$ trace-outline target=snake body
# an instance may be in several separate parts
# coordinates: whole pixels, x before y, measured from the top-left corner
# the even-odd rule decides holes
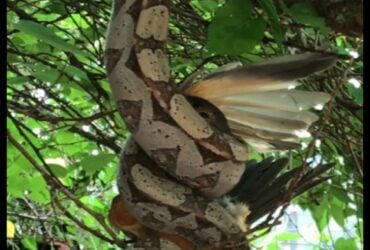
[[[198,114],[187,100],[175,87],[171,82],[169,72],[168,60],[164,50],[164,43],[167,37],[169,13],[167,1],[149,1],[117,0],[115,2],[108,33],[105,57],[109,81],[121,115],[135,140],[154,162],[168,173],[180,180],[190,187],[195,188],[208,197],[218,197],[229,191],[239,180],[241,174],[244,170],[243,162],[247,159],[246,145],[233,137],[216,130],[212,127]]]
[[[236,219],[225,208],[212,198],[221,196],[231,190],[238,182],[245,168],[244,162],[247,158],[246,145],[228,134],[223,133],[209,125],[194,109],[184,96],[179,92],[171,82],[167,57],[164,51],[164,44],[167,38],[169,14],[168,1],[115,0],[107,38],[105,58],[109,82],[120,113],[133,137],[125,146],[118,180],[122,196],[129,211],[145,225],[154,229],[178,234],[200,245],[211,244],[218,245],[223,241],[231,237],[237,240],[243,240],[243,233]],[[174,177],[170,181],[169,176]]]

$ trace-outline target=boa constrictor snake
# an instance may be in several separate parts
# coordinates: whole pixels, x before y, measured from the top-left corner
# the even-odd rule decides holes
[[[218,198],[235,192],[235,187],[244,188],[239,185],[247,177],[245,162],[248,158],[246,143],[239,138],[246,138],[248,142],[263,141],[276,148],[296,146],[295,137],[291,133],[292,128],[300,128],[309,126],[315,119],[314,115],[308,112],[300,115],[288,110],[281,111],[280,116],[294,115],[298,116],[296,120],[285,119],[284,131],[270,131],[271,124],[257,128],[244,119],[234,119],[246,116],[257,122],[261,120],[260,107],[249,108],[247,112],[233,107],[234,103],[240,103],[238,99],[221,98],[216,90],[223,84],[225,95],[235,96],[239,88],[232,85],[247,80],[255,82],[250,86],[260,85],[267,90],[279,90],[296,82],[292,81],[327,67],[335,61],[329,56],[309,55],[288,60],[284,59],[244,68],[218,72],[193,85],[188,86],[181,92],[171,81],[168,59],[164,48],[168,34],[169,0],[115,0],[107,38],[105,57],[108,78],[118,109],[133,137],[126,142],[123,150],[118,180],[120,193],[127,209],[137,220],[147,227],[157,231],[179,235],[199,246],[209,245],[220,246],[226,241],[229,246],[245,240],[246,219],[250,212],[247,206],[235,204],[231,206],[223,204]],[[226,131],[203,117],[193,106],[205,99],[212,100],[207,104],[225,116]],[[327,94],[316,93],[321,103],[327,101]],[[288,71],[281,70],[281,63],[287,63]],[[295,69],[296,62],[300,62],[299,67]],[[296,91],[295,96],[303,94]],[[195,100],[187,96],[196,96]],[[277,123],[275,117],[271,123]],[[272,84],[265,84],[270,79]],[[242,197],[238,193],[234,197]]]

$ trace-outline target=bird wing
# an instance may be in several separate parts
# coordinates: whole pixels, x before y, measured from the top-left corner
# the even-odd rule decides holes
[[[230,127],[232,133],[240,137],[259,150],[291,149],[299,146],[300,132],[308,129],[310,125],[319,118],[308,109],[324,105],[330,98],[329,94],[322,92],[303,91],[291,89],[300,84],[297,80],[323,70],[334,64],[336,60],[336,56],[314,53],[303,54],[279,57],[247,66],[216,72],[197,82],[185,88],[185,94],[198,97],[207,100],[217,107],[225,116]]]

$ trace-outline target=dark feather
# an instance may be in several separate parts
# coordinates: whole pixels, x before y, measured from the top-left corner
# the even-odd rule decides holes
[[[283,171],[287,164],[288,160],[284,158],[275,161],[274,162],[272,156],[260,162],[250,161],[246,162],[246,169],[239,183],[232,191],[227,194],[234,202],[247,204],[251,212],[251,213],[248,217],[248,223],[252,223],[263,216],[275,211],[280,205],[290,202],[293,198],[322,183],[328,180],[330,177],[320,177],[322,175],[334,166],[334,164],[324,164],[308,170],[304,170],[300,167],[287,171]],[[289,186],[295,178],[300,178],[291,191],[291,193],[287,193]],[[302,176],[300,171],[304,171]]]

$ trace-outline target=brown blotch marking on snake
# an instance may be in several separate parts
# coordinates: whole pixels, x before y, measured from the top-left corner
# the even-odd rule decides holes
[[[149,213],[144,216],[143,216],[141,220],[145,221],[147,223],[153,228],[159,229],[159,230],[165,227],[167,225],[164,222],[159,220],[154,217],[153,212],[149,212]]]
[[[159,5],[163,5],[168,7],[169,9],[169,7],[172,3],[172,1],[170,0],[145,0],[141,1],[143,2],[143,8],[148,8]]]
[[[197,216],[198,217],[204,217],[204,212],[206,208],[209,201],[206,200],[203,196],[197,195],[188,195],[186,196],[186,200],[182,205],[182,207],[186,210],[196,211],[195,212]]]
[[[132,49],[130,53],[130,55],[126,63],[127,68],[128,68],[137,74],[141,79],[142,77],[142,75],[139,64],[138,63],[135,50]]]
[[[167,103],[171,103],[170,102],[175,91],[174,87],[172,83],[162,82],[151,82],[151,84],[155,84],[155,88],[159,91],[159,93],[154,93],[157,94]]]
[[[224,152],[223,155],[219,155],[225,159],[225,158],[228,159],[232,158],[233,153],[226,139],[222,136],[217,135],[217,133],[213,133],[210,137],[202,139],[202,141],[207,143],[209,145],[216,149],[220,152]],[[205,147],[203,142],[203,147]],[[214,151],[214,149],[211,150]]]
[[[121,157],[121,161],[119,162],[125,162],[125,165],[123,167],[125,170],[129,167],[127,166],[132,166],[137,163],[137,156],[135,155],[125,155]]]
[[[109,58],[109,60],[104,59],[107,61],[106,64],[106,69],[109,75],[111,73],[114,68],[115,68],[117,63],[120,59],[124,49],[120,50],[114,49],[106,49],[104,54],[104,58]]]
[[[175,220],[179,218],[185,217],[185,216],[189,215],[189,213],[184,211],[182,211],[176,208],[168,207],[169,210],[172,216],[172,219]]]
[[[156,99],[152,96],[151,97],[152,106],[153,114],[151,120],[156,121],[161,121],[172,126],[176,127],[177,125],[171,117],[165,112],[163,112],[163,108],[159,105]]]
[[[133,17],[134,20],[138,20],[138,18],[142,8],[141,6],[141,2],[143,1],[139,0],[134,0],[137,2],[133,4],[132,4],[126,12]]]
[[[173,175],[175,175],[175,169],[173,168],[177,163],[177,158],[180,151],[180,148],[167,148],[169,149],[164,149],[152,150],[151,153],[151,157],[154,161],[159,163],[167,172]]]
[[[191,185],[191,187],[199,189],[207,188],[211,188],[215,186],[216,185],[220,175],[220,172],[216,172],[216,173],[204,175],[198,177],[192,178],[187,180],[188,185]],[[183,178],[186,179],[188,178]]]
[[[198,144],[200,143],[196,143],[197,148],[201,155],[202,155],[204,163],[204,165],[206,165],[210,163],[221,162],[225,161],[225,158],[217,154],[216,154],[210,150],[200,145]]]
[[[157,50],[155,49],[161,49],[159,50],[165,51],[165,47],[164,46],[163,41],[159,41],[154,39],[155,38],[147,38],[149,39],[145,39],[145,43],[141,41],[136,44],[135,45],[138,51],[140,51],[144,49],[150,49],[153,51]],[[143,39],[139,37],[138,37],[138,39]],[[136,33],[135,36],[137,36]]]
[[[193,229],[190,229],[182,227],[176,227],[175,230],[179,235],[182,235],[187,238],[194,242],[194,244],[198,245],[199,246],[203,246],[215,243],[211,238],[204,238],[204,234],[199,234],[199,229],[205,230],[209,229],[213,229],[217,230],[221,237],[221,241],[222,241],[226,240],[226,236],[220,231],[216,229],[215,229],[214,225],[210,223],[206,223],[204,224],[200,221],[196,222],[199,223],[198,230],[197,229],[195,233]]]
[[[123,159],[127,166],[134,166],[135,164],[139,164],[143,166],[150,166],[150,169],[153,174],[154,172],[156,176],[168,179],[170,181],[176,181],[174,182],[178,181],[172,177],[169,173],[165,171],[154,162],[142,149],[138,147],[138,152],[134,155],[130,156],[124,155],[124,159]]]
[[[117,100],[118,109],[122,116],[125,117],[125,122],[130,131],[135,131],[139,126],[140,120],[140,116],[142,109],[142,103],[141,101],[137,101],[119,100],[118,102]]]
[[[195,232],[194,234],[194,229],[190,229],[182,227],[175,227],[174,230],[176,232],[180,235],[184,236],[185,238],[189,238],[196,243],[199,244],[199,242],[203,242],[201,243],[204,244],[203,241],[197,238]]]
[[[155,203],[156,201],[154,200],[145,193],[140,190],[130,181],[132,177],[128,173],[129,177],[129,182],[128,180],[127,185],[131,188],[129,188],[134,195],[133,196],[131,200],[132,203],[143,202],[151,203]]]

